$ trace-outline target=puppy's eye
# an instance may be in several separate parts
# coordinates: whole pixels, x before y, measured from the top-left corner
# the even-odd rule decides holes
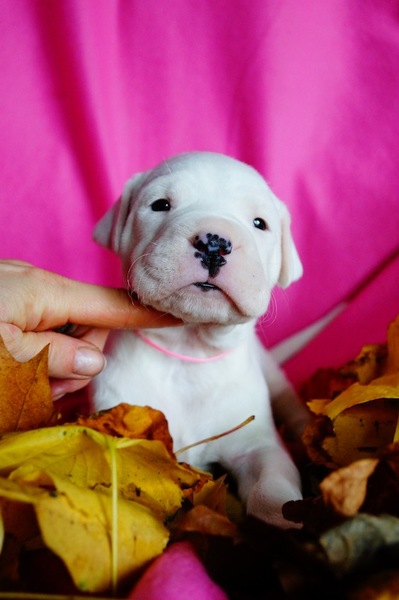
[[[268,225],[264,219],[258,217],[253,220],[253,222],[254,226],[259,229],[261,230],[265,230],[268,229]]]
[[[151,207],[152,211],[157,212],[164,211],[168,211],[171,209],[171,205],[169,201],[167,199],[161,198],[162,199],[158,199],[153,202],[152,201]]]

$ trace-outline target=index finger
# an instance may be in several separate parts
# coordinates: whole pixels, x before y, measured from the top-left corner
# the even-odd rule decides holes
[[[88,325],[86,326],[113,329],[144,328],[152,328],[178,325],[182,322],[172,315],[160,312],[150,307],[142,305],[138,300],[132,299],[126,289],[102,287],[89,284],[78,284],[79,288],[80,302],[78,307],[74,302],[76,295],[73,289],[73,281],[71,287],[67,292],[63,300],[67,306],[68,318],[65,322]]]
[[[0,311],[0,321],[15,325],[23,331],[43,331],[56,328],[68,322],[99,328],[114,329],[169,326],[179,324],[178,320],[170,315],[166,315],[132,300],[126,290],[100,286],[79,282],[29,265],[11,262],[1,262]]]

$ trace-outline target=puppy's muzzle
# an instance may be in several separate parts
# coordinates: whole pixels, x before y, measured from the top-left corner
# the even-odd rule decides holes
[[[223,256],[230,254],[232,250],[232,245],[230,241],[216,234],[208,233],[202,237],[198,235],[194,238],[193,246],[196,250],[194,256],[201,260],[202,265],[209,273],[209,277],[215,277],[219,272],[221,267],[225,265],[227,261]]]

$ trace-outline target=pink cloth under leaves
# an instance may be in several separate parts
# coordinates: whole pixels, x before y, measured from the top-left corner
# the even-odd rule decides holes
[[[146,571],[144,575],[130,593],[129,600],[227,600],[227,596],[209,577],[193,546],[188,542],[180,542],[171,545]]]
[[[319,319],[344,300],[348,302],[346,310],[319,336],[285,366],[294,383],[300,383],[319,366],[335,365],[353,356],[365,342],[383,341],[388,323],[399,311],[399,0],[214,0],[161,2],[157,0],[0,0],[0,119],[1,123],[0,258],[18,258],[83,281],[119,285],[119,260],[90,240],[94,224],[119,195],[124,182],[131,174],[150,167],[170,155],[187,150],[209,150],[228,153],[257,167],[292,212],[294,234],[304,265],[304,278],[285,291],[277,290],[267,316],[260,323],[260,336],[270,346]]]

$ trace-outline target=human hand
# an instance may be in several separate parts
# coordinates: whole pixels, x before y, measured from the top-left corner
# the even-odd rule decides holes
[[[110,329],[170,326],[180,322],[174,317],[160,313],[148,307],[133,303],[126,290],[110,288],[78,282],[38,268],[20,261],[0,260],[0,334],[9,352],[19,361],[27,361],[49,343],[49,373],[53,397],[58,398],[66,393],[78,390],[88,384],[92,377],[98,374],[105,367],[105,359],[102,352]],[[69,323],[75,324],[73,333],[64,334],[55,330]]]

